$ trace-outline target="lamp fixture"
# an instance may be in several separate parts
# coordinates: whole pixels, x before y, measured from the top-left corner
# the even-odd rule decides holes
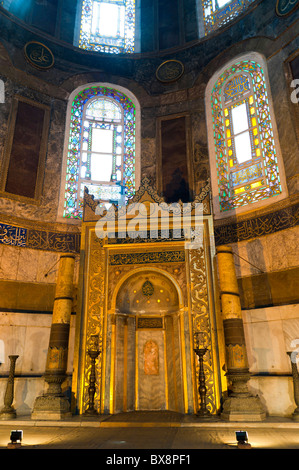
[[[237,431],[235,432],[236,436],[236,439],[238,443],[238,448],[251,448],[251,446],[248,442],[248,433],[245,431]]]
[[[10,434],[10,441],[7,446],[9,448],[16,448],[21,447],[21,443],[23,436],[23,431],[21,430],[12,430]]]

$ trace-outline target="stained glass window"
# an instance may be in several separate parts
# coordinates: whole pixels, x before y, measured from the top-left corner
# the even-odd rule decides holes
[[[107,207],[111,202],[124,201],[133,196],[135,192],[135,105],[128,97],[119,91],[108,87],[90,87],[80,92],[75,98],[72,104],[66,175],[64,209],[64,217],[73,218],[82,218],[84,187],[103,205]]]
[[[115,53],[130,53],[134,52],[135,23],[135,0],[82,0],[81,24],[79,42],[79,47],[83,49],[102,52]]]
[[[227,69],[218,79],[213,88],[211,98],[215,149],[220,211],[227,211],[274,196],[278,195],[282,192],[278,166],[278,159],[275,145],[264,72],[262,68],[256,61],[246,60],[238,63]]]
[[[225,25],[235,18],[247,8],[254,0],[202,0],[203,13],[205,30],[205,34],[209,34],[209,33],[214,31],[220,27]]]

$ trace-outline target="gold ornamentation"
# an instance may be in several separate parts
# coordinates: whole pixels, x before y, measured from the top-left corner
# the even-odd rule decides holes
[[[47,358],[47,362],[46,369],[47,371],[60,369],[64,369],[67,362],[67,358],[68,350],[69,349],[65,348],[49,347]]]
[[[154,292],[154,287],[152,283],[148,280],[146,280],[142,286],[142,294],[149,299],[153,294]]]
[[[207,391],[206,398],[207,407],[211,413],[216,413],[215,383],[214,376],[214,367],[211,352],[211,336],[210,315],[208,302],[207,279],[204,248],[201,248],[196,250],[189,250],[190,277],[191,285],[191,309],[193,321],[193,337],[198,333],[204,333],[206,344],[208,350],[204,357],[204,367]],[[195,365],[196,385],[199,380],[199,366],[198,361],[195,361]],[[199,407],[200,399],[199,392],[197,395],[197,404]]]
[[[227,368],[228,370],[244,368],[244,369],[248,367],[247,360],[246,346],[245,345],[235,344],[236,345],[231,344],[227,346],[226,345],[227,364]]]
[[[158,251],[160,252],[123,253],[111,254],[109,258],[110,262],[110,265],[142,264],[155,263],[181,262],[185,261],[185,252],[176,250],[177,251]]]
[[[299,204],[295,204],[270,213],[231,224],[223,224],[214,227],[215,243],[217,245],[224,245],[263,236],[296,226],[299,224]]]
[[[26,247],[31,248],[57,252],[78,253],[80,245],[80,234],[76,233],[58,232],[51,232],[39,230],[29,229],[27,233]]]
[[[98,335],[98,341],[99,349],[103,350],[102,344],[103,342],[104,303],[105,293],[105,255],[103,245],[103,240],[97,238],[95,234],[92,235],[90,243],[90,264],[88,276],[88,290],[87,288],[88,296],[87,303],[88,307],[87,314],[86,337],[86,343],[89,344],[93,335]],[[84,381],[83,400],[83,412],[87,409],[89,401],[88,389],[89,385],[89,378],[91,370],[91,362],[86,351],[85,356]],[[96,391],[95,394],[95,408],[99,410],[101,398],[102,374],[102,354],[98,360]]]
[[[140,329],[162,329],[163,327],[163,321],[162,317],[153,317],[155,318],[149,317],[138,317],[137,322],[137,328]]]

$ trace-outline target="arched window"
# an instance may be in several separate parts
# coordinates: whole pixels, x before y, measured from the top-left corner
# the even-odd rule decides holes
[[[283,192],[283,169],[280,163],[278,138],[274,136],[275,119],[270,107],[270,102],[265,74],[262,66],[255,60],[241,60],[221,71],[217,79],[212,79],[209,84],[206,98],[209,123],[209,144],[211,163],[214,203],[217,212],[225,215],[231,210],[245,207],[250,204],[264,201],[275,196],[281,196]]]
[[[113,202],[132,197],[135,192],[135,133],[136,129],[135,114],[135,105],[129,98],[118,90],[107,87],[89,87],[78,93],[72,103],[67,158],[63,217],[81,219],[84,193],[84,187],[88,188],[89,193],[107,207]]]
[[[245,10],[254,0],[202,0],[203,15],[204,19],[205,34],[208,34],[227,24]]]
[[[81,23],[79,39],[79,47],[83,49],[102,52],[115,53],[130,53],[134,52],[135,27],[135,0],[82,0]]]

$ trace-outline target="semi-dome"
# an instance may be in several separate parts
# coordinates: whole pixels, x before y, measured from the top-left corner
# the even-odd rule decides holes
[[[25,2],[18,0],[3,0],[0,5],[10,14],[12,19],[18,19],[28,26],[57,39],[84,49],[112,53],[133,53],[161,51],[173,48],[184,47],[197,41],[228,25],[241,15],[245,14],[248,8],[255,5],[258,0],[201,0],[123,0],[116,2],[112,0],[63,0],[29,0]]]

